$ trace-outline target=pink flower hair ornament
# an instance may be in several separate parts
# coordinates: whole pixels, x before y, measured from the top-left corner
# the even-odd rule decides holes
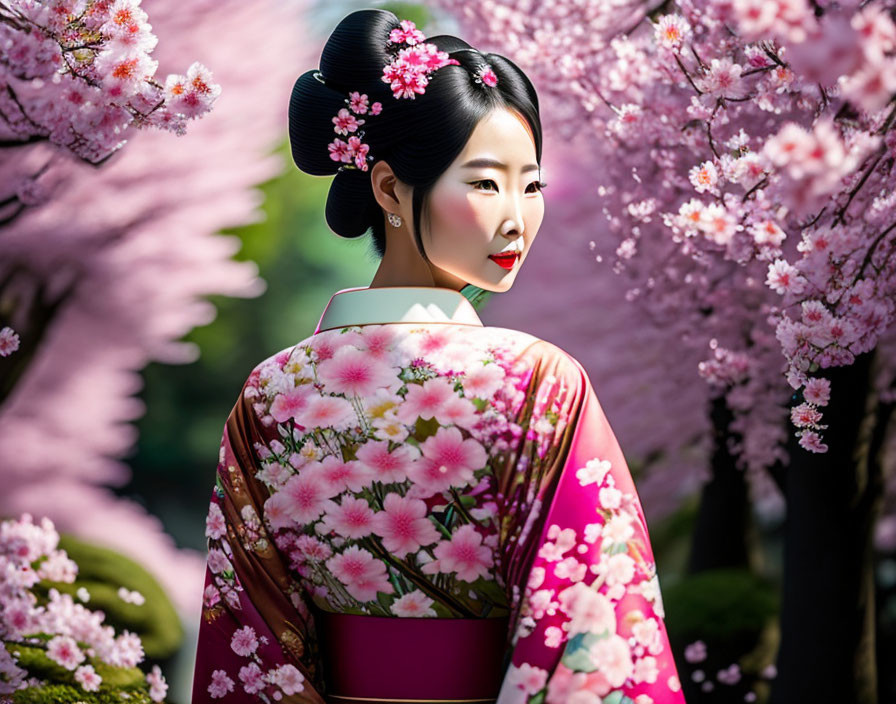
[[[448,53],[438,49],[436,45],[425,42],[425,35],[409,20],[401,20],[399,28],[391,30],[388,44],[403,45],[394,59],[384,67],[381,80],[390,85],[394,99],[406,98],[415,99],[417,94],[423,94],[433,72],[446,65],[460,65],[459,61],[448,57]],[[353,90],[345,100],[347,107],[340,109],[332,119],[335,132],[344,136],[355,133],[346,140],[336,138],[328,144],[331,159],[341,163],[338,170],[351,169],[369,170],[368,162],[375,160],[369,153],[369,145],[363,143],[364,131],[359,129],[367,120],[359,119],[355,115],[379,115],[382,109],[380,101],[369,104],[369,96]],[[476,73],[475,81],[492,87],[497,84],[497,77],[491,67],[485,66]],[[327,84],[320,71],[315,71],[313,77],[322,83]]]
[[[474,80],[479,83],[483,83],[493,88],[497,83],[498,79],[491,66],[486,65],[478,71]]]

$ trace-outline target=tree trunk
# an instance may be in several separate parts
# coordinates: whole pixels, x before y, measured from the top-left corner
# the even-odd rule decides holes
[[[819,374],[831,380],[831,402],[823,408],[827,453],[812,453],[794,445],[784,477],[787,512],[784,528],[784,556],[781,610],[781,640],[777,660],[777,676],[772,686],[769,704],[791,704],[795,702],[848,702],[858,704],[877,703],[874,626],[873,531],[881,507],[883,488],[880,453],[879,404],[870,382],[874,352],[859,355],[851,366],[820,370]]]
[[[693,532],[687,572],[691,574],[710,569],[740,567],[756,571],[759,567],[758,537],[753,524],[748,486],[744,470],[736,468],[734,459],[727,448],[728,428],[732,418],[724,396],[712,400],[710,414],[714,431],[714,443],[710,466],[712,474],[711,479],[702,487],[700,502]]]

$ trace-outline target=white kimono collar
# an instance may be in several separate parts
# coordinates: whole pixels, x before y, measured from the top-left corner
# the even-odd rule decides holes
[[[314,334],[330,329],[341,328],[356,325],[394,323],[445,323],[484,326],[475,309],[466,297],[457,290],[448,288],[428,286],[387,286],[383,287],[359,287],[343,289],[332,295],[321,317]]]

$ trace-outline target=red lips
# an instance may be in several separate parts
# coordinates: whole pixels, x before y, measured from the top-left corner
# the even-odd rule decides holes
[[[495,254],[489,255],[489,258],[496,262],[501,267],[508,270],[512,269],[520,253],[518,252]]]

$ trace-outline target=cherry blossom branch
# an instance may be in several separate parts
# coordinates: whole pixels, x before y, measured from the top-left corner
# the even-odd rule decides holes
[[[886,146],[882,144],[877,153],[873,163],[863,174],[859,181],[850,191],[846,202],[836,213],[833,221],[833,225],[844,224],[846,212],[858,192],[867,181],[871,174],[876,168],[880,161],[886,153]]]
[[[868,266],[877,247],[884,238],[888,234],[896,228],[896,222],[894,222],[881,232],[873,241],[870,245],[867,252],[850,285],[854,285],[860,279],[861,279],[866,267]]]
[[[676,62],[681,70],[694,90],[698,95],[702,95],[703,93],[695,84],[692,79],[690,75],[684,66],[680,58],[677,53],[674,56]]]

